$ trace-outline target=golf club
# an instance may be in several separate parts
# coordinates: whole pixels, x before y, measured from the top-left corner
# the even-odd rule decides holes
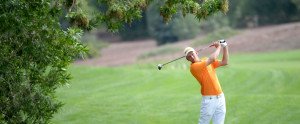
[[[173,60],[170,61],[163,64],[158,64],[158,69],[161,70],[163,66],[167,65],[168,64],[183,58],[187,56],[184,56],[186,55],[182,56]],[[213,45],[210,45],[208,46],[200,49],[196,52],[199,52],[208,48],[212,46]],[[218,41],[220,42],[221,43],[227,42],[223,39]]]
[[[182,56],[173,60],[170,61],[163,64],[158,64],[158,69],[161,70],[163,66],[167,65],[168,64],[183,58],[187,56],[184,56],[186,55]],[[198,50],[197,52],[199,52],[208,48],[212,46],[212,45],[205,47]]]

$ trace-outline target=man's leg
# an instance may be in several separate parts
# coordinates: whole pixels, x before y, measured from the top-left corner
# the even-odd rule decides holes
[[[212,118],[214,111],[215,113],[216,103],[216,99],[204,98],[202,97],[201,107],[200,112],[199,124],[209,124]]]
[[[213,124],[224,124],[225,121],[226,109],[225,97],[223,94],[221,97],[217,99],[218,101],[216,102],[217,104],[216,110],[213,115]]]

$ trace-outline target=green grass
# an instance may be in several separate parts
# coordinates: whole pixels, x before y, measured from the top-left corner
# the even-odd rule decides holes
[[[56,124],[138,124],[195,124],[198,120],[201,96],[199,92],[199,85],[189,72],[187,68],[188,64],[182,60],[164,67],[162,71],[157,70],[156,64],[141,64],[124,67],[106,68],[79,66],[72,66],[70,70],[74,78],[68,87],[64,86],[57,90],[57,97],[66,104],[55,116],[52,122]],[[260,54],[249,54],[231,55],[229,66],[217,69],[219,79],[226,97],[227,110],[226,119],[226,124],[291,124],[300,123],[300,78],[299,74],[300,70],[300,51],[277,52]]]
[[[219,39],[225,39],[233,36],[238,34],[239,32],[236,30],[229,28],[223,28],[212,32],[207,35],[202,39],[200,40],[196,40],[192,42],[192,46],[196,47],[197,46],[209,43],[213,41],[215,41]]]

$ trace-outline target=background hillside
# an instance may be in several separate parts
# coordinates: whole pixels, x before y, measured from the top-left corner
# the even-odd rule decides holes
[[[210,42],[214,40],[222,39],[226,32],[214,32],[206,35],[200,35],[193,39],[181,41],[176,43],[170,44],[163,46],[156,46],[155,40],[142,40],[131,42],[125,42],[121,43],[119,42],[110,44],[109,46],[100,50],[101,56],[96,57],[92,59],[89,59],[76,62],[76,63],[81,65],[104,66],[118,66],[132,64],[142,62],[148,62],[167,61],[178,57],[183,55],[183,49],[188,46],[192,46],[199,49],[203,47],[209,43],[204,43],[204,45],[198,44],[208,39],[206,42]],[[277,25],[254,28],[239,30],[235,30],[234,34],[227,38],[225,38],[230,46],[230,53],[268,52],[275,51],[284,51],[289,50],[300,49],[300,22],[295,22],[297,23],[292,23]],[[202,52],[205,57],[214,49],[210,49]],[[229,30],[228,32],[234,32]]]

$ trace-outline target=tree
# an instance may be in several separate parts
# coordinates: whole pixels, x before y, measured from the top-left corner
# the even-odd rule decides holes
[[[67,83],[70,81],[70,74],[66,71],[69,64],[73,61],[75,57],[86,50],[84,46],[80,43],[80,38],[83,30],[91,30],[94,25],[101,24],[105,24],[110,31],[115,31],[121,27],[123,23],[129,23],[136,19],[140,18],[142,12],[148,5],[152,1],[146,0],[99,0],[99,3],[105,8],[94,17],[89,18],[80,8],[75,0],[2,0],[0,4],[0,50],[1,48],[0,58],[0,123],[47,123],[63,104],[55,98],[55,91],[58,87]],[[161,14],[167,22],[172,16],[177,10],[176,8],[181,6],[184,10],[183,14],[188,13],[194,13],[198,19],[203,18],[220,10],[226,11],[226,0],[207,0],[207,4],[201,8],[199,4],[191,0],[180,1],[176,0],[168,0],[166,5],[161,8]],[[63,10],[66,10],[67,16],[71,25],[68,29],[62,30],[59,23],[59,18]]]
[[[149,38],[149,34],[147,28],[147,23],[146,14],[144,11],[142,15],[143,17],[141,19],[133,21],[131,24],[125,24],[124,28],[119,31],[119,35],[121,36],[122,40],[134,40],[144,38]]]
[[[199,32],[199,23],[195,20],[195,16],[199,20],[204,19],[216,12],[221,11],[225,13],[228,9],[228,1],[224,0],[207,0],[200,2],[196,2],[192,0],[176,1],[178,0],[164,0],[162,1],[157,1],[152,3],[149,8],[147,13],[148,21],[148,26],[149,32],[157,41],[158,45],[164,44],[170,42],[174,42],[180,40],[192,38]],[[159,17],[157,13],[160,13],[155,11],[158,8],[159,8],[162,18]],[[164,24],[163,22],[168,22],[168,24]],[[163,5],[162,7],[158,7]]]
[[[70,77],[66,70],[67,66],[72,62],[74,57],[85,50],[85,47],[81,45],[79,40],[82,31],[77,28],[70,28],[66,31],[62,31],[58,22],[59,10],[54,4],[49,1],[41,0],[30,1],[20,0],[21,1],[2,0],[0,7],[0,47],[1,51],[0,56],[0,112],[0,123],[47,123],[52,116],[63,104],[55,99],[55,89],[61,85],[65,84],[69,81]]]
[[[199,2],[192,0],[162,0],[164,1],[156,0],[150,1],[142,0],[137,0],[129,5],[129,9],[121,5],[131,2],[125,1],[120,1],[116,2],[115,6],[106,7],[106,3],[98,3],[97,8],[102,13],[112,13],[118,17],[112,19],[115,23],[114,28],[119,29],[124,22],[117,21],[126,17],[124,16],[129,14],[123,12],[129,11],[130,6],[134,7],[135,6],[141,6],[142,10],[146,10],[146,6],[148,9],[146,13],[147,17],[147,20],[141,22],[147,22],[148,28],[150,35],[154,37],[157,41],[159,45],[169,42],[172,42],[184,39],[191,38],[198,32],[196,28],[198,24],[194,19],[195,17],[199,20],[204,19],[216,12],[221,11],[225,13],[228,9],[228,0],[207,0]],[[134,17],[141,18],[140,14],[144,11],[136,11],[138,14]],[[125,30],[125,33],[121,32],[121,36],[128,36],[126,32],[130,30]],[[134,25],[134,28],[139,29],[139,26]],[[192,32],[188,32],[187,29],[192,29]],[[112,23],[108,23],[107,26],[110,27]],[[196,16],[194,17],[188,14],[194,14]],[[135,3],[140,3],[137,5],[132,5]],[[176,30],[180,28],[183,30]],[[167,22],[169,24],[163,24]],[[151,2],[152,5],[148,4]],[[161,14],[162,18],[159,16]],[[172,19],[175,21],[170,21]],[[141,2],[145,1],[145,3]]]
[[[299,12],[297,6],[297,0],[262,0],[264,1],[256,0],[231,0],[230,3],[231,4],[230,9],[231,10],[228,14],[229,19],[230,17],[230,22],[233,27],[239,27],[241,28],[246,27],[266,25],[273,24],[285,23],[287,22],[296,21],[300,19],[299,16]]]
[[[161,6],[162,5],[164,1],[155,1],[148,7],[147,14],[147,25],[149,34],[155,39],[158,45],[162,45],[167,43],[178,42],[176,41],[192,38],[196,36],[199,32],[199,23],[195,17],[195,16],[189,14],[184,17],[179,13],[175,14],[172,18],[168,23],[164,23],[163,19],[159,14],[159,6]]]

